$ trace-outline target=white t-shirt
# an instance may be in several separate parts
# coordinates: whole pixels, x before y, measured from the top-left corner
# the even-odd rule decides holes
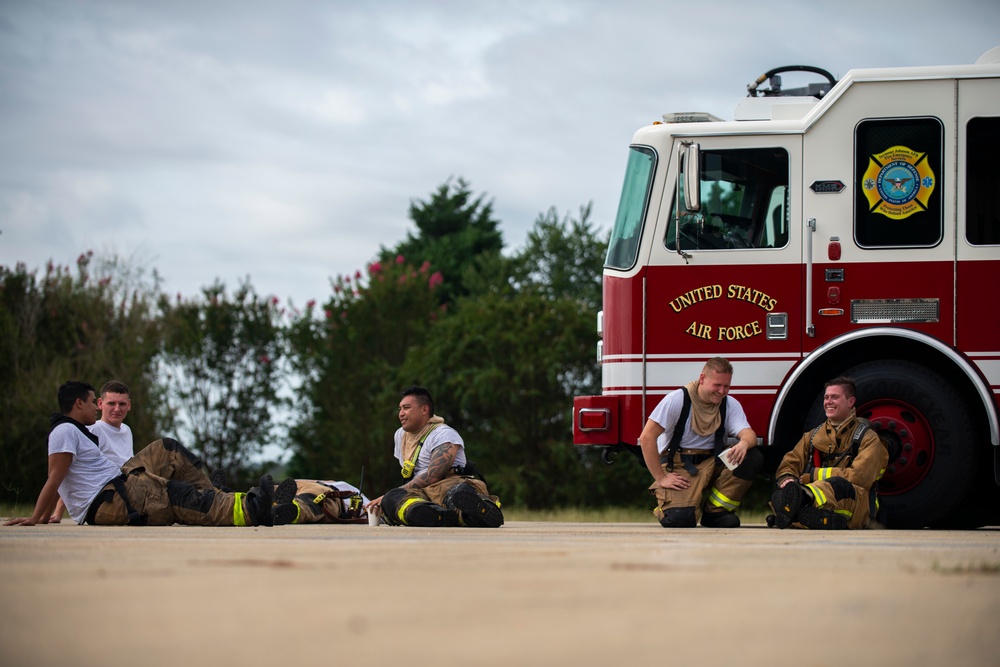
[[[683,406],[683,392],[687,389],[683,387],[667,394],[648,417],[666,430],[657,438],[658,451],[662,454],[668,447]],[[728,436],[735,436],[742,430],[750,427],[742,407],[736,399],[727,395],[726,418],[725,431]],[[691,416],[689,415],[681,440],[680,447],[684,449],[701,449],[710,450],[714,449],[715,433],[704,436],[695,434],[691,425]]]
[[[79,524],[84,523],[89,506],[102,488],[113,479],[121,474],[120,468],[103,454],[97,445],[71,423],[63,423],[56,426],[50,433],[48,440],[48,454],[71,453],[73,458],[68,471],[59,488],[59,494],[66,506],[72,519]]]
[[[340,491],[348,491],[354,494],[360,493],[360,490],[347,482],[331,480],[316,480],[317,483],[334,488]],[[350,509],[350,498],[342,498],[341,501],[345,511]],[[371,500],[361,493],[362,499],[362,506],[366,506]]]
[[[439,446],[447,443],[456,444],[460,447],[453,461],[453,466],[465,467],[466,463],[466,457],[464,451],[464,442],[456,430],[445,424],[436,427],[428,436],[425,441],[418,457],[414,471],[414,476],[428,467],[432,451]],[[404,430],[400,427],[394,435],[394,455],[402,466],[404,462],[402,455],[402,442]]]
[[[99,419],[96,423],[87,427],[90,432],[98,436],[100,450],[114,463],[120,467],[134,455],[132,432],[127,424],[123,423],[117,428]]]

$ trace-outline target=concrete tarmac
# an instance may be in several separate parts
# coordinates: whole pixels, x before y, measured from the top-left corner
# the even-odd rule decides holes
[[[796,665],[801,667],[856,665],[1000,665],[1000,530],[818,532],[765,528],[664,530],[657,525],[512,522],[496,530],[310,525],[267,528],[129,527],[78,527],[67,521],[59,525],[0,528],[0,666],[9,667],[116,665],[172,666],[471,665]]]

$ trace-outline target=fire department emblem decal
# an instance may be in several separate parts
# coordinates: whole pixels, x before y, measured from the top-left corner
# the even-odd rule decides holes
[[[880,213],[890,218],[901,220],[913,214],[927,209],[928,202],[936,183],[935,175],[928,162],[926,153],[921,153],[904,146],[897,145],[877,154],[870,156],[868,167],[863,178],[863,192],[868,201],[869,211]]]

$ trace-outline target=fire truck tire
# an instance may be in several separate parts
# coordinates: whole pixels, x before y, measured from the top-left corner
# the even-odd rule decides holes
[[[908,448],[895,467],[890,466],[880,486],[880,516],[889,528],[947,527],[955,522],[957,512],[970,492],[973,483],[976,439],[970,414],[954,387],[940,374],[911,362],[896,360],[881,360],[858,365],[843,373],[855,381],[857,388],[857,414],[882,425],[882,429],[907,430],[906,439]],[[810,410],[808,424],[815,425],[824,419],[820,394]]]

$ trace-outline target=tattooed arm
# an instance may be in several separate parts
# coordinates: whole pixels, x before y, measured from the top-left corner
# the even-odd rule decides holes
[[[409,489],[420,489],[431,485],[445,478],[454,465],[454,461],[460,448],[460,444],[446,443],[437,447],[431,451],[429,464],[425,469],[414,475],[412,479],[398,488]],[[382,495],[365,506],[368,511],[377,515],[381,514],[381,507]]]
[[[412,479],[400,487],[407,489],[417,489],[429,486],[445,478],[454,465],[454,461],[460,448],[459,444],[445,443],[432,450],[427,468],[414,475]]]

